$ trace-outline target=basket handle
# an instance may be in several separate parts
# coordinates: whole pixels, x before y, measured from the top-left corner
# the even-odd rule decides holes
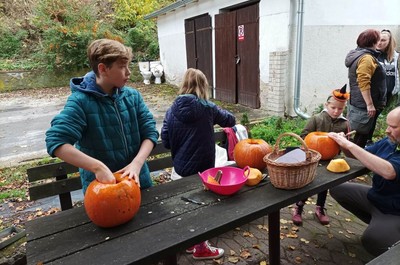
[[[278,154],[279,149],[279,145],[282,137],[283,138],[285,136],[291,136],[295,138],[299,141],[301,142],[303,149],[306,154],[306,160],[310,160],[311,158],[311,152],[309,152],[309,150],[305,142],[301,137],[294,133],[288,132],[287,132],[279,135],[274,146],[274,153]]]

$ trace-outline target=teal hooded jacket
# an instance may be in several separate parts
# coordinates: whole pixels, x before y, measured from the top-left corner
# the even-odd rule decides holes
[[[148,138],[156,145],[159,136],[153,116],[146,105],[140,93],[135,89],[128,87],[117,88],[112,96],[107,95],[97,86],[94,72],[89,72],[84,77],[72,78],[70,84],[72,93],[69,97],[63,110],[51,120],[51,126],[46,133],[46,145],[48,154],[54,157],[54,151],[63,144],[71,144],[84,153],[103,162],[113,172],[121,169],[130,163],[137,154],[143,141]],[[140,173],[140,183],[142,189],[152,186],[148,167],[145,162]],[[84,194],[88,185],[96,178],[92,172],[80,169],[80,173]]]

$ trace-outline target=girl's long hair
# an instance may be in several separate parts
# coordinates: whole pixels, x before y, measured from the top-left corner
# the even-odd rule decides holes
[[[384,52],[387,54],[387,58],[388,62],[392,62],[392,61],[394,58],[394,54],[396,46],[396,42],[391,33],[390,30],[383,29],[381,32],[381,34],[387,34],[389,37],[389,42],[387,46],[383,52]]]
[[[185,73],[183,78],[183,82],[179,91],[178,94],[192,94],[197,96],[197,97],[201,99],[208,100],[209,98],[209,85],[206,77],[203,72],[197,69],[191,68],[189,68]]]

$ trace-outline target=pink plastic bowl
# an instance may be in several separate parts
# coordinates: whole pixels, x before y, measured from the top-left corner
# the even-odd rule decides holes
[[[223,167],[211,168],[202,172],[203,173],[198,173],[204,185],[210,190],[218,194],[223,195],[231,195],[235,193],[240,190],[245,183],[250,173],[250,169],[247,165],[244,169],[233,167]],[[207,182],[208,176],[215,177],[219,169],[222,171],[222,175],[220,185],[213,184]]]

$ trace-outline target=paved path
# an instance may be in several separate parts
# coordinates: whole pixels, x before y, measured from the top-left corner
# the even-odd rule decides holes
[[[352,264],[361,265],[371,260],[373,256],[366,252],[362,246],[360,240],[360,236],[365,229],[366,225],[342,208],[328,195],[327,206],[328,212],[331,219],[331,224],[323,227],[313,215],[314,205],[305,205],[304,223],[302,227],[294,226],[291,220],[291,207],[287,207],[281,210],[281,264],[315,264],[319,265],[338,264]],[[211,261],[194,261],[190,254],[181,253],[178,260],[180,264],[192,264],[196,265],[215,264],[261,264],[262,261],[268,261],[268,238],[267,231],[268,217],[266,216],[255,221],[231,231],[211,240],[214,244],[225,249],[225,253],[224,257],[220,259],[220,263],[214,263]]]
[[[313,213],[314,205],[307,205],[305,208],[304,223],[302,227],[294,226],[291,221],[291,208],[287,207],[281,210],[281,264],[316,264],[320,265],[337,264],[364,264],[374,258],[366,252],[361,245],[360,240],[360,236],[365,229],[366,225],[343,209],[329,196],[327,202],[327,206],[331,219],[331,224],[327,226],[320,225]],[[226,253],[221,264],[234,264],[230,261],[239,261],[235,264],[260,264],[261,261],[267,261],[268,255],[268,238],[266,229],[268,222],[267,215],[251,223],[229,232],[210,240],[217,245],[225,249]],[[191,264],[200,265],[213,263],[209,261],[205,262],[194,261],[189,254],[181,253],[179,260],[179,264]]]

